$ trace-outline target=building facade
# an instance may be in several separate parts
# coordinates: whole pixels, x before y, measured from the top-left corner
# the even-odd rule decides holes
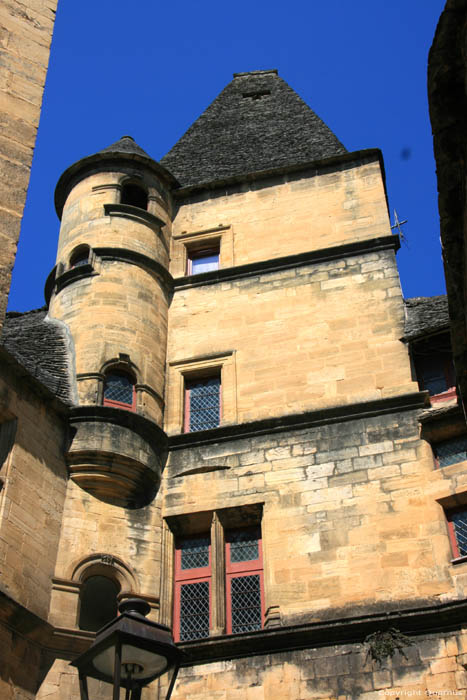
[[[159,164],[128,136],[71,166],[58,181],[55,204],[61,223],[56,265],[46,281],[46,309],[7,316],[2,345],[4,413],[1,429],[0,560],[2,566],[0,686],[4,698],[79,698],[78,679],[69,662],[89,645],[96,631],[116,614],[118,600],[137,595],[150,603],[152,619],[169,625],[186,656],[173,695],[177,700],[362,699],[413,694],[466,695],[467,433],[457,398],[446,297],[402,299],[395,255],[400,242],[390,229],[382,157],[377,149],[349,153],[332,132],[273,70],[238,74]],[[91,687],[95,698],[109,697],[103,684]],[[156,685],[144,692],[149,699],[165,689]]]

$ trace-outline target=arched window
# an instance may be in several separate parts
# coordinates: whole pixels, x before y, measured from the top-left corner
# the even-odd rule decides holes
[[[131,183],[123,184],[121,195],[121,203],[137,207],[142,209],[147,210],[148,206],[148,196],[146,191],[141,186]]]
[[[118,607],[117,598],[119,592],[119,588],[118,584],[108,577],[100,575],[88,576],[82,586],[80,597],[79,629],[86,630],[95,632],[117,616]]]
[[[73,252],[70,258],[70,268],[72,269],[80,266],[87,265],[89,262],[90,250],[88,246],[81,246]]]
[[[130,410],[136,410],[135,389],[135,382],[133,377],[128,373],[122,370],[112,369],[106,373],[104,382],[103,405]]]

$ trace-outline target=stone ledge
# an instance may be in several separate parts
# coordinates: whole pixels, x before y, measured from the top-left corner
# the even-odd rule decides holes
[[[372,417],[385,414],[401,411],[421,409],[425,407],[428,400],[428,392],[418,392],[395,397],[322,409],[299,414],[292,414],[245,423],[240,423],[203,431],[180,434],[169,436],[169,450],[197,447],[209,444],[273,433],[316,427],[327,424]]]
[[[400,609],[385,605],[388,609],[369,614],[328,619],[302,624],[271,628],[249,633],[198,640],[183,643],[179,645],[187,657],[182,666],[190,666],[210,662],[282,652],[313,647],[326,647],[338,644],[362,643],[369,634],[393,627],[408,635],[418,635],[457,629],[463,626],[467,620],[467,601],[463,600],[439,604],[433,604],[432,600],[419,601],[418,607]]]
[[[288,256],[260,261],[232,267],[224,268],[194,275],[186,276],[174,279],[174,291],[255,276],[259,274],[276,272],[308,265],[319,264],[348,257],[387,250],[398,250],[400,246],[400,240],[397,234],[372,239],[350,243]]]

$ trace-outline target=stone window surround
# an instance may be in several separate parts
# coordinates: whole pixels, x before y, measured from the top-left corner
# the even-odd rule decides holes
[[[181,515],[170,516],[163,518],[161,572],[160,622],[173,629],[175,550],[175,538],[210,533],[211,549],[211,613],[210,636],[217,636],[225,634],[227,629],[226,608],[225,530],[257,526],[261,527],[264,502],[247,505]],[[268,621],[268,613],[266,613],[265,627]],[[277,605],[273,611],[277,614]],[[264,600],[265,608],[267,610],[266,600]]]
[[[191,232],[184,231],[180,234],[174,234],[172,237],[172,245],[173,249],[172,260],[172,273],[174,277],[189,276],[191,272],[188,272],[190,255],[200,249],[210,249],[219,251],[219,268],[225,268],[234,266],[233,235],[233,230],[231,225],[226,225],[220,224],[219,226],[212,228]]]
[[[167,404],[167,422],[166,429],[168,433],[175,434],[183,432],[184,423],[185,380],[209,375],[220,371],[222,392],[222,405],[220,421],[220,425],[237,423],[236,371],[235,349],[194,358],[177,360],[168,363],[168,395],[171,400]]]

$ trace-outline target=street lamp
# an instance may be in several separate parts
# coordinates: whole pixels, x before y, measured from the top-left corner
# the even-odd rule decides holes
[[[140,700],[142,688],[166,673],[172,672],[167,691],[166,700],[170,699],[182,657],[182,653],[174,644],[170,628],[150,621],[145,617],[150,610],[149,604],[142,599],[132,598],[126,600],[119,605],[120,615],[98,631],[95,640],[87,651],[74,660],[71,665],[77,667],[79,674],[80,692],[81,700],[90,700],[88,692],[87,677],[93,678],[113,684],[113,700],[120,700],[120,688],[126,689],[125,700]]]

